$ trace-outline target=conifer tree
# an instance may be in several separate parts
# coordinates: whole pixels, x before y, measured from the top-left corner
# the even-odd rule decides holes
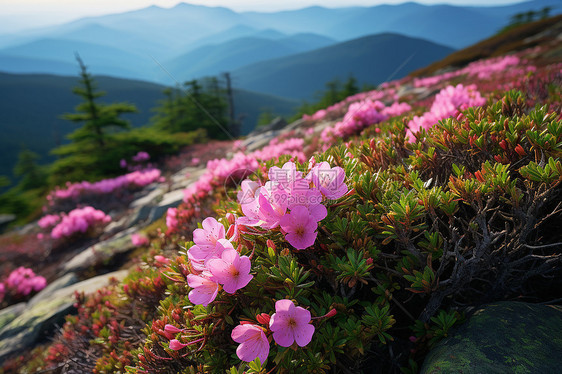
[[[25,148],[18,154],[18,161],[14,168],[14,174],[22,179],[18,185],[24,190],[45,186],[46,178],[45,173],[36,162],[40,157],[39,155]]]
[[[121,114],[136,112],[136,106],[126,103],[102,104],[95,101],[106,94],[102,91],[97,91],[96,83],[83,62],[80,57],[75,55],[80,67],[80,86],[74,87],[73,92],[85,100],[76,106],[76,113],[64,114],[63,118],[76,123],[83,123],[82,127],[76,130],[67,137],[74,142],[92,141],[102,148],[106,146],[107,132],[112,129],[127,129],[130,127],[129,122],[120,118]]]

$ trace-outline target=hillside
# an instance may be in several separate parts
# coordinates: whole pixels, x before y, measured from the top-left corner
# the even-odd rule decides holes
[[[48,75],[24,75],[0,73],[0,131],[5,135],[0,138],[0,175],[11,175],[19,152],[23,146],[37,153],[42,157],[39,163],[47,163],[53,160],[53,156],[49,155],[49,151],[58,145],[66,143],[65,136],[76,128],[74,124],[59,117],[65,113],[73,112],[80,99],[72,93],[72,88],[77,85],[77,78]],[[109,103],[126,101],[135,104],[139,110],[138,113],[125,116],[134,127],[146,125],[154,114],[152,110],[164,97],[162,93],[166,86],[146,82],[113,78],[112,77],[96,76],[96,80],[100,89],[108,93],[100,101]],[[271,108],[272,111],[281,115],[291,115],[298,102],[287,99],[240,90],[234,90],[234,96],[236,115],[243,119],[242,128],[245,134],[252,130],[263,108]]]
[[[379,34],[352,40],[312,51],[257,63],[234,70],[232,75],[237,85],[242,88],[254,91],[265,92],[284,97],[292,97],[311,100],[316,92],[323,89],[326,82],[336,79],[344,81],[352,74],[360,84],[367,84],[376,85],[390,79],[396,79],[405,76],[412,71],[444,57],[454,51],[450,48],[420,39],[411,38],[396,34]]]
[[[369,91],[358,93],[282,128],[250,135],[243,139],[196,144],[157,165],[142,165],[148,155],[139,152],[135,157],[139,169],[93,183],[68,183],[52,190],[44,200],[43,217],[23,228],[0,235],[0,372],[4,374],[48,373],[249,373],[352,373],[429,374],[447,371],[455,373],[557,373],[562,364],[562,252],[562,106],[560,21],[521,26],[512,33],[540,43],[521,50],[521,43],[493,58],[455,58],[455,66],[442,64],[430,74],[390,80]],[[494,53],[486,49],[499,40],[490,39],[458,53],[463,56]]]

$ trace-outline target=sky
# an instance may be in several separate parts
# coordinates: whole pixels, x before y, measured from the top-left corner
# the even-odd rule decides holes
[[[121,12],[143,8],[152,5],[156,5],[168,8],[177,4],[180,0],[0,0],[0,32],[10,30],[14,31],[32,27],[37,27],[66,22],[87,16],[101,15]],[[308,6],[319,5],[326,7],[340,7],[357,5],[362,6],[372,6],[382,4],[393,4],[405,2],[407,0],[285,0],[281,1],[263,0],[189,0],[188,3],[212,6],[222,6],[238,11],[259,11],[272,12],[282,10],[303,8]],[[426,4],[445,3],[459,5],[489,5],[508,4],[518,2],[518,0],[416,0],[417,2]]]

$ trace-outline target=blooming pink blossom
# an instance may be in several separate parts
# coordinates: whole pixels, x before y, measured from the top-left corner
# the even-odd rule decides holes
[[[5,295],[5,287],[3,283],[0,283],[0,304],[3,300]]]
[[[276,312],[271,316],[270,323],[270,328],[273,333],[273,338],[278,345],[285,347],[289,347],[295,342],[302,347],[307,345],[311,340],[315,330],[314,326],[310,324],[311,319],[311,315],[309,311],[301,307],[296,307],[291,300],[283,299],[276,302],[275,306]]]
[[[177,208],[168,208],[166,216],[166,227],[167,225],[169,231],[175,230],[176,229],[178,224],[177,213]]]
[[[60,216],[56,214],[52,214],[50,215],[46,215],[39,219],[38,224],[42,229],[44,229],[52,227],[56,225],[59,220],[60,222]]]
[[[293,190],[290,198],[288,207],[292,210],[297,206],[302,206],[308,209],[310,216],[317,222],[323,220],[327,215],[327,209],[322,203],[323,198],[322,194],[319,190],[315,188],[311,189],[310,187],[306,186],[306,188],[298,188]]]
[[[106,215],[103,211],[94,209],[93,207],[88,206],[83,208],[78,208],[71,211],[67,215],[63,215],[60,223],[53,228],[51,232],[51,237],[54,239],[59,239],[63,237],[69,237],[77,233],[86,233],[91,226],[106,224],[111,221],[111,217]]]
[[[281,218],[285,215],[288,206],[289,196],[288,192],[279,184],[269,184],[272,182],[268,182],[264,187],[259,190],[260,193],[258,198],[259,206],[259,213],[258,211],[259,219],[264,222],[260,222],[261,227],[265,228],[272,229],[278,226]]]
[[[348,191],[347,185],[345,183],[345,171],[340,167],[332,167],[326,162],[321,162],[311,169],[309,176],[315,187],[317,187],[324,196],[329,199],[337,199],[345,195]]]
[[[221,258],[211,259],[207,262],[206,266],[213,276],[214,279],[223,285],[223,289],[228,293],[234,293],[248,284],[253,277],[249,273],[251,269],[251,264],[250,259],[246,256],[240,256],[236,250],[232,249],[229,249],[222,252]]]
[[[302,179],[302,172],[296,170],[296,166],[294,162],[286,162],[281,168],[274,166],[269,169],[268,174],[269,180],[275,182],[275,184],[279,184],[283,189],[287,191],[291,191],[295,182]]]
[[[202,248],[214,248],[218,240],[225,238],[225,227],[214,218],[208,216],[202,223],[202,229],[195,229],[193,233],[193,240],[198,247]]]
[[[485,105],[486,101],[476,89],[476,85],[463,86],[461,83],[456,86],[449,86],[440,91],[436,96],[430,110],[420,117],[416,116],[408,123],[408,128],[407,135],[411,142],[414,140],[414,134],[418,132],[422,128],[428,130],[440,120],[456,115],[460,110],[464,110],[470,107]]]
[[[143,151],[141,151],[136,154],[136,155],[132,157],[132,160],[136,162],[142,162],[146,161],[150,159],[150,157],[148,153]]]
[[[155,256],[154,257],[155,261],[156,261],[161,264],[165,265],[169,265],[170,264],[170,260],[167,258],[161,255],[157,255]]]
[[[191,302],[196,305],[202,305],[206,307],[208,304],[215,300],[218,293],[219,287],[218,283],[210,279],[212,275],[203,273],[202,275],[188,274],[186,278],[189,286],[193,289],[189,292],[188,297]]]
[[[51,192],[47,197],[48,201],[53,201],[55,199],[62,199],[77,198],[83,194],[108,194],[120,189],[134,187],[143,187],[157,180],[161,177],[161,172],[157,169],[147,169],[145,170],[139,170],[111,179],[106,179],[92,183],[85,181],[77,183],[69,183],[68,181],[65,189],[57,188]]]
[[[291,245],[297,249],[305,249],[314,244],[317,236],[317,222],[311,217],[307,208],[302,206],[297,206],[289,213],[282,217],[280,221],[281,228],[287,233],[285,238]]]
[[[203,246],[195,245],[191,247],[188,251],[188,257],[190,260],[193,268],[198,271],[202,271],[205,270],[206,264],[210,259],[216,258],[220,258],[223,252],[228,249],[234,249],[230,241],[223,239],[218,239],[214,246]]]
[[[149,240],[146,236],[136,233],[135,233],[131,235],[131,240],[133,245],[137,247],[144,246],[149,244]]]
[[[32,269],[20,267],[11,272],[7,279],[5,283],[5,287],[12,292],[17,295],[27,296],[33,291],[39,291],[43,289],[46,285],[46,280],[44,277],[35,275]]]
[[[237,355],[241,361],[250,362],[254,361],[258,357],[263,365],[269,354],[270,345],[262,327],[252,324],[243,324],[234,328],[231,334],[232,339],[236,342],[240,344],[236,351]]]

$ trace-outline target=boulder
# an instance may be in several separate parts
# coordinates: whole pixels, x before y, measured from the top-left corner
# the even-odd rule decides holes
[[[0,310],[0,331],[7,325],[12,321],[26,309],[26,302],[15,304]]]
[[[162,217],[167,212],[168,208],[177,207],[183,200],[184,196],[183,189],[177,189],[179,190],[172,191],[164,195],[162,199],[158,205],[152,209],[147,220],[151,223]]]
[[[91,293],[106,285],[112,277],[121,280],[129,273],[125,269],[93,278],[53,291],[47,299],[37,300],[33,305],[23,303],[15,305],[0,311],[0,362],[9,357],[32,348],[36,344],[51,334],[58,326],[62,326],[66,315],[72,313],[75,309],[73,305],[75,301],[74,296],[75,291],[87,293]],[[2,320],[10,320],[4,324]]]
[[[62,273],[65,274],[72,272],[77,272],[85,270],[91,267],[103,264],[109,261],[115,256],[132,250],[136,247],[132,244],[131,235],[137,232],[139,228],[133,227],[118,234],[112,238],[95,244],[76,255],[69,261],[63,264]]]
[[[458,373],[466,374],[489,373],[556,373],[562,370],[562,307],[516,302],[498,302],[478,309],[468,320],[435,346],[428,354],[421,370],[421,374],[438,374]]]
[[[60,278],[49,284],[42,290],[30,299],[28,303],[28,307],[32,307],[42,301],[52,298],[53,294],[59,290],[67,287],[77,283],[79,279],[74,273],[69,273],[64,275]]]

